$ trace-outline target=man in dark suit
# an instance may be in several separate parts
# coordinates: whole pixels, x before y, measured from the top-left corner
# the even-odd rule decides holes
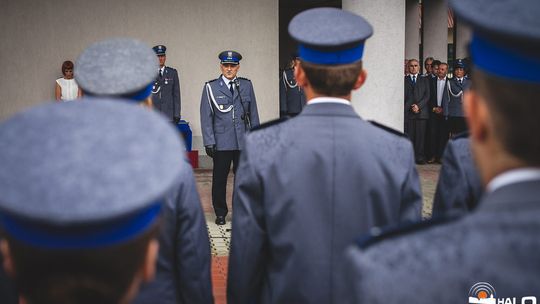
[[[236,179],[228,286],[228,303],[341,303],[342,269],[342,252],[354,236],[375,227],[400,222],[420,220],[421,197],[411,144],[401,133],[380,127],[363,120],[354,110],[350,102],[352,91],[361,87],[366,77],[361,58],[365,40],[372,35],[372,27],[359,15],[333,8],[319,8],[305,11],[294,17],[289,25],[289,33],[299,44],[300,63],[295,72],[297,81],[305,90],[308,103],[301,113],[293,119],[271,122],[250,133],[247,137]]]
[[[159,60],[159,71],[154,83],[152,90],[152,99],[154,108],[162,113],[172,122],[177,123],[180,121],[181,113],[181,99],[179,78],[177,70],[171,67],[165,66],[166,56],[166,45],[155,45],[153,49]]]
[[[530,136],[533,131],[540,130],[540,108],[538,98],[540,94],[540,24],[538,20],[540,5],[539,1],[450,0],[451,7],[460,20],[470,25],[473,31],[470,48],[473,65],[474,86],[465,94],[465,109],[471,133],[472,150],[486,191],[478,207],[472,213],[444,224],[413,227],[384,234],[353,246],[348,253],[352,297],[344,303],[439,303],[446,304],[463,303],[468,298],[470,303],[536,303],[540,293],[539,259],[540,241],[540,136]]]
[[[419,62],[415,59],[410,59],[408,65],[410,74],[404,78],[404,85],[405,119],[407,134],[413,143],[415,155],[415,160],[417,164],[426,164],[425,151],[425,142],[427,122],[429,115],[429,107],[428,103],[430,95],[429,85],[429,81],[427,77],[420,77],[419,72]]]
[[[440,162],[445,145],[448,139],[448,133],[445,120],[443,107],[447,102],[449,95],[447,85],[447,77],[448,65],[445,63],[439,63],[437,71],[437,77],[431,80],[430,98],[429,105],[429,130],[428,135],[429,139],[429,158],[428,163]]]

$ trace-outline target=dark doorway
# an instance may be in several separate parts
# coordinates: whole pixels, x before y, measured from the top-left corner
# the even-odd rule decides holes
[[[280,71],[289,61],[292,53],[296,51],[297,46],[295,40],[294,42],[288,33],[288,24],[293,17],[300,12],[311,8],[320,7],[331,7],[342,8],[342,1],[340,0],[279,0],[279,55]]]

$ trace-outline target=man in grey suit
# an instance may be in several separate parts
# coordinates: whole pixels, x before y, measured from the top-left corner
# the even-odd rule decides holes
[[[356,235],[366,232],[375,227],[406,221],[420,221],[421,193],[410,141],[402,134],[370,123],[359,117],[350,104],[352,91],[361,87],[366,79],[366,73],[362,68],[362,53],[365,40],[372,35],[372,26],[361,17],[349,12],[333,8],[318,8],[305,11],[294,17],[289,26],[289,33],[299,44],[300,63],[295,72],[298,84],[304,88],[308,103],[302,112],[292,119],[267,123],[248,135],[238,171],[233,202],[234,210],[228,282],[228,303],[341,303],[340,295],[343,284],[341,269],[343,251]]]
[[[419,73],[419,62],[415,59],[410,59],[408,65],[410,74],[404,78],[404,108],[405,114],[406,132],[412,142],[414,147],[415,159],[417,164],[426,164],[425,153],[425,145],[427,122],[429,115],[429,104],[428,104],[430,95],[429,86],[430,86],[428,77],[421,77]]]
[[[452,0],[450,4],[456,15],[471,26],[473,32],[470,48],[473,65],[474,84],[465,95],[465,109],[471,133],[472,150],[486,191],[478,207],[472,213],[441,225],[427,225],[416,229],[409,227],[407,232],[394,231],[352,248],[348,253],[351,296],[346,303],[464,303],[497,303],[537,303],[540,292],[539,260],[540,240],[540,137],[530,135],[531,131],[540,129],[540,108],[538,98],[540,94],[540,21],[540,1]]]
[[[171,122],[177,123],[180,121],[181,113],[181,99],[179,78],[177,70],[171,67],[165,66],[166,58],[166,45],[155,45],[153,49],[159,60],[159,70],[152,89],[152,95],[153,107],[164,114]]]
[[[140,292],[133,302],[137,304],[150,303],[213,303],[210,270],[210,249],[207,228],[191,165],[183,154],[185,147],[181,146],[176,152],[164,151],[160,153],[177,153],[180,160],[178,166],[181,170],[174,185],[162,200],[162,213],[161,230],[159,238],[159,254],[157,259],[155,280],[143,285]],[[91,45],[79,56],[75,68],[77,80],[80,86],[87,95],[119,97],[127,98],[135,103],[150,99],[151,89],[158,70],[158,61],[152,49],[140,41],[123,38],[102,41]],[[148,176],[149,184],[160,183],[161,181]],[[119,72],[125,75],[122,82],[118,82],[116,76]],[[163,161],[158,157],[155,161],[158,166]],[[146,145],[143,141],[139,145]]]
[[[471,82],[468,78],[464,77],[464,71],[465,67],[463,59],[458,59],[455,64],[454,71],[454,77],[448,81],[448,88],[449,98],[446,102],[444,108],[444,115],[448,120],[448,129],[452,137],[463,132],[467,131],[467,126],[463,106],[463,93],[471,86]]]
[[[251,128],[259,125],[259,120],[255,96],[251,80],[237,76],[242,56],[236,51],[223,51],[218,56],[222,73],[220,77],[205,83],[202,94],[200,108],[202,135],[207,155],[213,158],[212,195],[212,201],[216,217],[215,223],[223,226],[226,222],[225,218],[228,212],[226,201],[226,191],[227,179],[232,162],[234,172],[236,172],[241,151],[244,145],[244,136]]]

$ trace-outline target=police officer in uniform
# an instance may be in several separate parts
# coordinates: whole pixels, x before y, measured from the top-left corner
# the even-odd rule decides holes
[[[540,1],[451,0],[450,4],[455,14],[472,28],[470,47],[474,85],[464,95],[465,110],[470,128],[471,146],[485,190],[479,205],[473,212],[454,220],[436,225],[399,229],[359,243],[348,252],[348,266],[351,297],[343,303],[440,303],[444,304],[467,303],[536,303],[539,296],[540,276],[538,276],[540,243],[540,137],[530,135],[540,128],[540,106],[538,97],[540,93],[540,21]],[[473,288],[477,283],[490,284],[492,288]]]
[[[198,194],[192,169],[185,155],[181,156],[185,148],[182,144],[180,148],[162,153],[174,153],[180,161],[177,165],[183,171],[178,177],[174,187],[168,192],[163,201],[162,227],[159,239],[160,245],[157,267],[156,279],[142,286],[141,291],[133,302],[137,304],[148,303],[213,303],[210,270],[210,248],[206,223]],[[90,46],[79,56],[75,67],[77,80],[86,94],[96,96],[124,97],[137,104],[148,102],[151,98],[151,94],[158,67],[158,61],[152,49],[143,43],[133,39],[121,38],[101,41]],[[148,175],[148,182],[161,183],[159,178]],[[157,166],[162,163],[161,156],[156,156],[154,161]],[[142,140],[139,145],[147,145]],[[120,73],[125,77],[118,77]]]
[[[363,120],[354,110],[350,103],[352,91],[361,87],[367,75],[362,68],[362,56],[365,40],[372,35],[372,26],[360,16],[336,8],[318,8],[305,11],[294,17],[289,25],[289,33],[299,44],[300,63],[295,72],[297,81],[305,90],[308,103],[301,113],[293,119],[268,123],[253,131],[247,136],[237,175],[233,205],[234,210],[228,280],[228,303],[341,303],[339,289],[344,283],[341,278],[342,255],[345,248],[358,233],[367,232],[370,228],[398,222],[420,220],[421,192],[411,143],[403,134],[380,127]]]
[[[299,114],[306,103],[305,95],[303,89],[299,86],[294,76],[294,69],[297,64],[299,60],[297,53],[291,55],[291,59],[289,65],[282,73],[280,80],[280,117],[293,117]]]
[[[466,213],[476,208],[483,192],[483,188],[479,174],[474,162],[470,145],[470,141],[468,132],[464,132],[456,136],[448,142],[443,155],[441,168],[433,202],[433,217],[440,217],[450,213]]]
[[[467,127],[463,106],[463,94],[471,85],[471,81],[465,75],[465,67],[463,59],[458,59],[454,66],[454,77],[448,81],[447,86],[449,98],[443,107],[444,111],[444,115],[448,121],[448,127],[451,137],[455,136],[468,130]]]
[[[155,45],[153,49],[159,60],[159,71],[152,88],[152,100],[155,109],[161,112],[172,122],[177,123],[180,121],[181,113],[181,99],[179,78],[177,70],[171,67],[165,66],[166,56],[166,45]]]
[[[182,160],[176,151],[183,147],[175,130],[161,116],[127,102],[102,97],[74,103],[58,104],[48,103],[17,114],[0,124],[0,224],[3,234],[0,249],[3,256],[5,269],[14,279],[25,303],[128,303],[135,296],[140,283],[151,281],[155,274],[156,258],[159,246],[157,240],[159,216],[166,193],[172,189],[183,174]]]
[[[243,148],[245,135],[251,128],[259,125],[259,120],[255,96],[251,80],[237,76],[242,56],[236,51],[224,51],[219,54],[221,74],[218,78],[205,83],[202,94],[200,107],[201,121],[203,140],[207,155],[213,158],[212,199],[217,225],[224,225],[226,222],[225,218],[228,212],[226,201],[226,186],[231,164],[233,164],[233,173],[237,169],[240,153]]]

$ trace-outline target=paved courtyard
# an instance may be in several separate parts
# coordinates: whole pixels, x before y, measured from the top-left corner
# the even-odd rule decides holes
[[[227,224],[223,226],[219,226],[214,223],[214,218],[211,200],[211,185],[212,171],[207,169],[197,169],[195,172],[198,190],[200,194],[203,207],[207,221],[207,225],[211,243],[212,257],[212,277],[215,301],[216,304],[222,304],[226,303],[226,283],[228,263],[228,256],[230,245],[230,230],[231,212],[227,217]],[[422,166],[417,166],[420,175],[424,200],[423,211],[423,216],[428,218],[431,214],[432,208],[432,201],[435,190],[440,168],[440,165],[424,165]],[[229,210],[231,210],[230,202],[231,204],[233,177],[231,173],[229,177],[227,189]]]

